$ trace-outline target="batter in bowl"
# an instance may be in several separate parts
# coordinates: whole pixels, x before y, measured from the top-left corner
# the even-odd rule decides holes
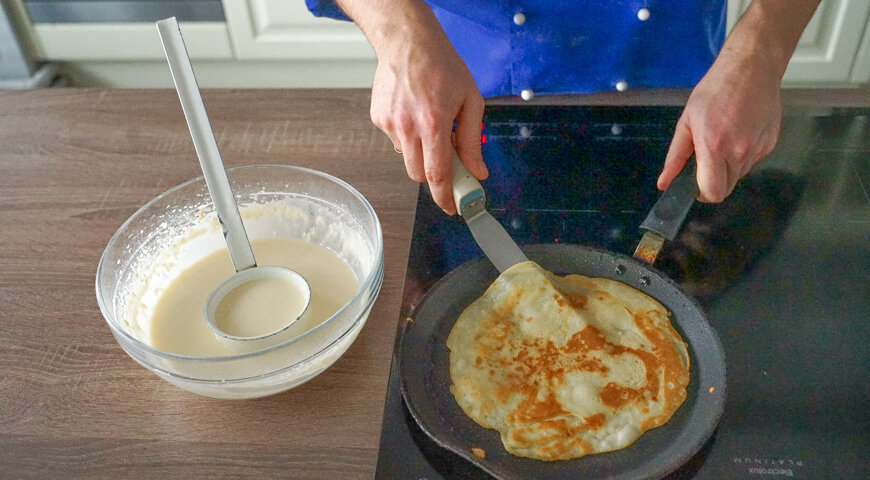
[[[203,311],[206,299],[211,291],[235,272],[227,250],[219,249],[183,270],[168,286],[159,298],[151,320],[150,336],[153,347],[166,352],[190,356],[217,356],[230,355],[238,352],[217,337],[206,324]],[[311,242],[284,238],[254,239],[251,244],[259,265],[272,265],[285,267],[296,271],[308,281],[311,291],[311,298],[308,310],[288,329],[288,334],[277,338],[276,343],[292,336],[301,334],[317,326],[337,312],[352,299],[359,287],[357,279],[348,265],[340,258],[329,250]],[[279,317],[282,312],[283,298],[276,298],[272,301],[257,302],[257,312],[252,311],[252,319],[256,316]]]

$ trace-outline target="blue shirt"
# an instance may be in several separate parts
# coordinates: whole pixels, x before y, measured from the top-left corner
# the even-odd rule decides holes
[[[583,93],[629,88],[692,87],[701,79],[716,57],[725,36],[726,0],[567,0],[562,2],[542,0],[513,1],[485,0],[427,0],[453,46],[465,62],[483,96],[518,95],[527,90],[538,94]],[[348,20],[332,0],[306,0],[308,8],[316,15]]]

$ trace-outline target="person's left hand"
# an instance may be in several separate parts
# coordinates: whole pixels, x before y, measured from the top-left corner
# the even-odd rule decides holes
[[[735,51],[723,52],[694,89],[679,120],[657,185],[663,191],[681,170],[690,156],[695,153],[697,165],[697,180],[700,191],[699,200],[705,202],[721,202],[731,193],[738,180],[747,174],[751,168],[773,150],[778,138],[781,122],[780,76],[766,65],[764,57]]]

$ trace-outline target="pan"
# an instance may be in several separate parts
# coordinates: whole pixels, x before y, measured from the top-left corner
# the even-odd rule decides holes
[[[397,356],[402,396],[410,414],[422,429],[435,443],[457,454],[496,478],[505,480],[520,479],[658,479],[674,471],[700,450],[717,425],[722,413],[726,396],[724,352],[720,341],[697,301],[682,292],[676,283],[648,263],[655,255],[655,232],[647,232],[634,257],[581,245],[548,244],[522,246],[525,254],[544,268],[559,275],[576,274],[620,281],[656,299],[671,312],[671,322],[688,346],[691,368],[686,400],[666,424],[647,431],[629,447],[612,452],[590,455],[573,460],[548,462],[514,456],[504,449],[497,431],[484,428],[473,421],[460,409],[450,391],[449,362],[446,341],[453,324],[465,308],[482,295],[499,273],[485,257],[462,265],[445,276],[431,288],[402,328]],[[674,210],[673,204],[658,209],[661,199],[646,221],[682,222],[684,215]]]

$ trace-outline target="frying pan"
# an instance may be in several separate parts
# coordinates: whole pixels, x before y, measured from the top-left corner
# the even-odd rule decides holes
[[[646,262],[617,253],[580,245],[542,244],[522,247],[525,254],[544,268],[559,275],[576,274],[620,281],[656,299],[671,312],[671,322],[688,346],[691,368],[686,400],[667,423],[644,433],[635,443],[626,448],[612,452],[590,455],[573,460],[548,462],[514,456],[505,451],[497,431],[484,428],[473,421],[460,409],[450,391],[449,362],[446,341],[453,324],[465,308],[482,295],[499,273],[485,257],[462,265],[445,276],[431,288],[402,328],[398,354],[401,393],[410,413],[421,428],[435,443],[454,452],[498,479],[653,479],[660,478],[677,469],[699,450],[712,433],[722,414],[726,395],[724,352],[718,336],[710,326],[699,304],[681,291],[677,284]],[[471,449],[483,449],[485,457],[480,459]]]

